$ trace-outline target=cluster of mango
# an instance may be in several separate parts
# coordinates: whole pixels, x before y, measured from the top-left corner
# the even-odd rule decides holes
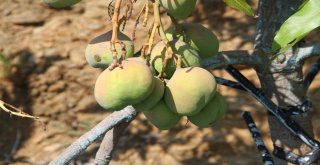
[[[139,57],[134,57],[134,45],[131,39],[121,32],[118,32],[118,41],[115,46],[118,58],[125,57],[120,62],[121,66],[110,69],[108,68],[114,61],[111,50],[111,45],[112,31],[100,35],[93,39],[87,46],[85,52],[86,61],[93,67],[106,69],[100,75],[96,82],[94,91],[97,102],[105,109],[115,111],[120,110],[131,104],[137,111],[141,111],[155,126],[162,130],[169,129],[176,125],[182,116],[187,116],[189,121],[202,128],[210,126],[224,115],[226,108],[226,101],[222,95],[216,91],[216,82],[212,74],[201,67],[201,60],[216,54],[219,47],[219,43],[217,37],[209,30],[200,24],[192,23],[180,23],[170,27],[166,31],[166,37],[170,40],[169,44],[174,54],[180,55],[180,66],[177,66],[177,59],[173,58],[169,60],[161,79],[156,76],[163,71],[163,62],[169,47],[162,42],[157,43],[152,49],[149,60]],[[176,19],[183,19],[189,16],[192,12],[196,4],[196,0],[156,0],[170,15]],[[81,0],[45,0],[51,7],[60,8],[71,6]]]

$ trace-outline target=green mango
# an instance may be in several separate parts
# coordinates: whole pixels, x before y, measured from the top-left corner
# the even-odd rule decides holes
[[[190,46],[183,42],[178,40],[174,40],[169,42],[173,50],[173,52],[177,54],[182,56],[182,67],[187,67],[194,66],[192,67],[201,66],[201,60],[196,50],[195,50]],[[155,69],[157,73],[161,73],[163,66],[163,61],[165,57],[166,51],[165,44],[162,42],[160,42],[156,44],[152,50],[150,60],[150,65]],[[176,69],[176,64],[174,59],[170,59],[167,65],[167,67],[163,77],[167,78],[171,78]]]
[[[121,63],[123,67],[117,67],[112,70],[106,69],[101,73],[96,81],[94,91],[95,98],[99,105],[108,110],[120,110],[129,105],[133,105],[138,103],[146,99],[151,93],[154,87],[154,81],[153,76],[148,66],[138,62],[132,61],[127,61],[125,60]]]
[[[92,40],[90,42],[87,46],[85,50],[85,55],[86,59],[89,64],[90,65],[95,68],[107,68],[113,61],[111,49],[111,45],[112,31],[107,32],[96,37]],[[134,46],[132,40],[127,36],[121,32],[119,30],[118,35],[118,39],[125,45],[126,51],[126,58],[132,57],[134,54]],[[122,47],[123,47],[120,43],[116,43],[116,47],[117,55],[118,59],[120,59],[122,54]]]
[[[197,114],[200,110],[206,106],[213,96],[216,90],[217,85],[214,77],[211,73],[204,69],[199,67],[190,67],[186,68],[182,68],[177,70],[172,77],[168,82],[165,91],[164,98],[165,102],[172,111],[177,114],[182,115],[191,116]]]
[[[193,11],[195,8],[196,4],[196,0],[156,0],[162,7],[166,9],[167,12],[175,18],[180,19],[184,19],[188,17]]]
[[[50,7],[57,8],[64,8],[69,7],[81,1],[82,0],[44,0],[45,4],[46,2]]]
[[[201,128],[205,128],[210,127],[216,123],[217,121],[223,117],[226,111],[227,107],[227,103],[225,98],[218,92],[216,92],[216,93],[209,103],[198,113],[197,114],[192,116],[188,116],[189,121],[197,126]]]
[[[204,59],[210,57],[218,53],[219,47],[219,42],[215,34],[211,32],[211,31],[200,24],[196,23],[183,23],[182,22],[180,31],[175,32],[173,26],[169,27],[166,31],[166,36],[167,36],[169,40],[178,39],[188,44],[193,48],[199,52],[199,56]]]
[[[160,100],[151,110],[143,112],[143,113],[150,122],[155,126],[161,130],[167,130],[173,127],[178,123],[181,118],[181,116],[174,113],[170,110],[164,102],[163,100]]]
[[[129,61],[134,61],[139,62],[144,64],[148,64],[147,63],[146,59],[143,59],[143,58],[139,56],[140,57],[132,57],[125,59]],[[157,75],[155,69],[153,67],[149,66],[150,69],[153,75],[156,76]]]
[[[154,77],[154,88],[152,92],[146,99],[139,103],[132,106],[138,111],[147,111],[151,109],[153,107],[163,98],[165,86],[164,87],[164,82],[160,79],[158,77]]]

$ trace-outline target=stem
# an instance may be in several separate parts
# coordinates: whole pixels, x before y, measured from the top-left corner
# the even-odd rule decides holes
[[[153,44],[156,31],[159,25],[155,22],[153,23],[155,24],[153,24],[149,39],[147,45],[147,46],[148,47],[147,54],[145,55],[150,56],[152,49]]]
[[[49,165],[56,165],[67,164],[76,157],[82,152],[91,144],[99,138],[108,131],[110,130],[117,125],[124,122],[128,122],[134,119],[137,113],[136,112],[132,106],[128,106],[120,111],[116,111],[109,115],[102,121],[89,131],[83,135],[73,143],[52,161],[51,161]]]
[[[160,7],[159,3],[155,1],[154,3],[153,1],[154,14],[155,24],[157,25],[160,36],[165,45],[166,53],[163,62],[162,72],[161,70],[159,77],[162,78],[167,67],[168,62],[173,58],[174,54],[174,53],[169,43],[169,41],[165,34],[163,26],[161,21],[160,12]]]
[[[115,8],[112,20],[113,29],[112,34],[111,43],[110,41],[111,46],[111,50],[113,59],[113,63],[111,64],[109,68],[110,70],[114,69],[114,67],[118,66],[118,61],[116,47],[116,43],[118,40],[118,34],[119,26],[118,22],[122,0],[116,0]]]
[[[144,15],[143,26],[146,27],[148,19],[149,8],[149,4],[148,1],[150,0],[146,0],[145,5],[145,14]]]
[[[133,29],[132,40],[134,42],[135,42],[136,30],[139,23],[140,18],[143,12],[143,11],[147,10],[148,6],[148,0],[146,0],[146,2],[141,9],[136,19],[135,24]],[[148,14],[145,14],[145,18],[146,20],[146,15]],[[143,24],[144,26],[144,21]]]

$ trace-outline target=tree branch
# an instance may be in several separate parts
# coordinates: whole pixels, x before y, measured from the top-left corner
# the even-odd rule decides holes
[[[258,65],[262,63],[260,59],[259,58],[255,58],[257,57],[259,53],[256,51],[241,50],[238,50],[234,51],[225,51],[219,52],[215,55],[206,59],[204,59],[202,63],[204,68],[208,69],[221,68],[229,65],[240,64],[249,66],[254,67],[252,66]]]
[[[230,80],[225,79],[220,77],[215,77],[215,79],[217,83],[218,84],[226,86],[232,88],[244,91],[246,91],[246,89],[245,89],[237,82]]]
[[[66,164],[70,161],[76,157],[82,152],[91,144],[99,138],[105,134],[106,134],[104,139],[97,153],[95,162],[97,165],[108,164],[110,161],[112,152],[120,136],[122,131],[126,128],[129,123],[136,116],[136,112],[131,105],[122,110],[114,112],[108,116],[101,122],[88,132],[82,136],[72,144],[49,164],[52,165]],[[254,58],[254,54],[257,54],[257,52],[242,50],[244,51],[227,51],[221,52],[214,56],[206,59],[203,62],[204,67],[208,69],[218,68],[234,64],[239,64],[251,66],[257,65],[261,62]],[[238,83],[231,82],[235,87],[239,87]],[[225,80],[223,83],[227,83]]]
[[[96,154],[95,161],[95,165],[108,165],[110,162],[112,158],[112,154],[119,140],[122,133],[129,124],[131,122],[125,122],[117,125],[106,133],[104,138],[100,145],[99,149]]]
[[[320,69],[320,57],[311,67],[305,78],[303,84],[304,82],[304,86],[307,90],[308,89],[311,83],[312,82],[319,71]]]
[[[88,132],[83,135],[72,144],[64,151],[52,161],[51,161],[49,165],[59,165],[66,164],[76,157],[82,152],[91,144],[99,138],[108,131],[110,130],[117,125],[124,122],[128,122],[132,120],[133,120],[137,113],[136,112],[132,106],[129,106],[120,111],[116,111],[109,115],[102,121],[93,128]]]
[[[274,162],[271,156],[264,143],[260,133],[259,132],[258,128],[257,128],[255,123],[250,113],[250,112],[243,111],[242,113],[242,117],[243,117],[250,132],[254,141],[255,141],[256,146],[260,153],[263,160],[263,164],[266,165],[274,165]]]
[[[297,68],[302,67],[303,64],[306,59],[311,57],[318,56],[320,57],[320,43],[314,43],[310,44],[305,44],[304,46],[300,47],[296,50],[294,50],[294,55],[289,59],[288,60],[288,64],[287,66],[291,68]]]

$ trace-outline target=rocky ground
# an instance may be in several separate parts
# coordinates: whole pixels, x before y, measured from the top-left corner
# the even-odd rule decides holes
[[[107,10],[110,0],[85,0],[71,8],[62,10],[51,9],[40,0],[2,0],[0,4],[0,54],[11,61],[10,77],[0,75],[0,99],[16,106],[27,112],[40,117],[46,125],[46,132],[40,123],[27,119],[12,117],[0,110],[0,164],[28,165],[26,164],[39,165],[46,164],[81,135],[87,131],[109,114],[97,105],[93,96],[93,89],[94,83],[101,70],[92,68],[85,63],[84,52],[85,46],[92,38],[111,29],[111,23]],[[178,126],[169,131],[159,131],[148,122],[143,115],[139,115],[125,132],[120,141],[111,164],[132,165],[150,164],[154,165],[211,164],[237,165],[261,164],[260,158],[244,122],[241,117],[241,110],[251,111],[269,149],[272,148],[265,111],[259,103],[245,93],[219,86],[219,90],[227,99],[229,104],[228,111],[224,119],[211,128],[200,129],[183,119]],[[197,9],[187,21],[198,22],[211,29],[218,37],[221,42],[220,50],[251,49],[254,38],[255,19],[247,16],[226,6],[220,0],[199,0]],[[319,108],[320,75],[318,76],[308,95],[314,103],[313,119],[315,133],[319,138],[320,132]],[[95,143],[84,153],[71,164],[91,164],[100,143]],[[146,40],[148,29],[138,26],[135,46],[137,51]],[[242,71],[251,81],[258,82],[254,71],[245,67]],[[125,33],[131,37],[135,20],[131,19],[127,23]],[[215,75],[231,79],[229,75],[220,70],[215,70]],[[133,19],[140,10],[142,0],[134,6]],[[170,25],[170,19],[164,18],[163,22],[166,28]]]

